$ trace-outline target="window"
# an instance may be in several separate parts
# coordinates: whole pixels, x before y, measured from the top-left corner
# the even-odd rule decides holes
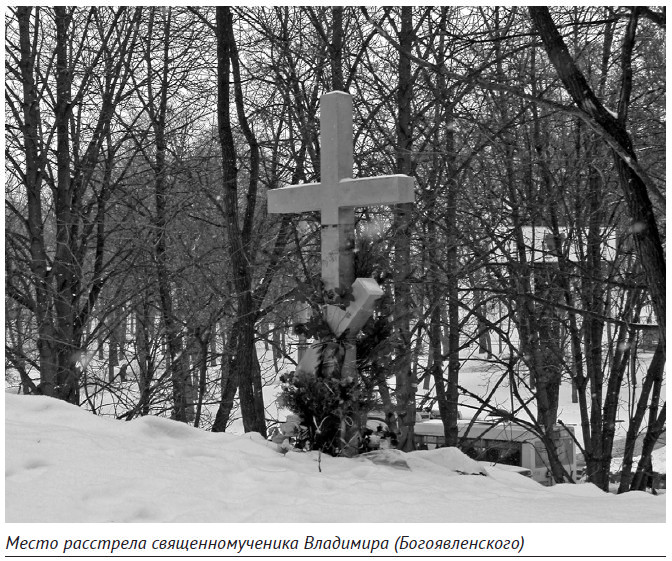
[[[513,441],[503,441],[487,439],[465,439],[462,449],[465,453],[473,459],[516,466],[520,466],[522,458],[522,443]]]

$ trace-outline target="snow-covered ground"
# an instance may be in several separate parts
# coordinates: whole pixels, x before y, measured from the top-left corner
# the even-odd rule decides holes
[[[239,435],[209,433],[167,419],[150,416],[126,422],[100,417],[52,398],[5,394],[5,512],[6,522],[423,522],[665,522],[665,497],[639,492],[617,495],[605,493],[589,484],[544,487],[520,475],[496,469],[484,469],[454,448],[404,454],[397,452],[390,463],[379,464],[365,459],[318,457],[317,452],[290,452],[283,456],[274,445],[255,434]]]

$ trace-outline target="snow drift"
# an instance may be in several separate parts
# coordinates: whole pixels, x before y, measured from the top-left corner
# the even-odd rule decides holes
[[[127,422],[99,417],[53,398],[6,394],[5,495],[6,522],[634,522],[664,522],[666,499],[639,492],[617,496],[604,493],[591,484],[563,485],[546,488],[519,474],[483,467],[454,448],[404,454],[393,450],[387,457],[346,459],[292,451],[284,456],[258,434],[237,435],[205,432],[164,418],[146,417]]]

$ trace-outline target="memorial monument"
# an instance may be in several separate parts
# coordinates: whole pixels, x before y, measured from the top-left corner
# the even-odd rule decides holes
[[[353,178],[353,136],[352,97],[345,92],[337,91],[322,95],[320,102],[320,137],[321,143],[320,166],[320,182],[288,186],[268,192],[268,213],[296,213],[319,211],[321,227],[321,276],[325,292],[351,288],[354,299],[346,309],[327,303],[323,306],[323,318],[337,338],[348,330],[344,362],[341,372],[343,377],[357,377],[354,338],[372,314],[376,300],[384,293],[373,278],[354,278],[354,240],[355,208],[362,207],[414,202],[414,179],[401,174],[373,177]],[[297,370],[312,371],[317,367],[316,353],[309,349],[300,360]]]

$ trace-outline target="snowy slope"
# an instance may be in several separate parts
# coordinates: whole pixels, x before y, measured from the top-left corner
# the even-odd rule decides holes
[[[493,469],[481,475],[482,468],[454,448],[403,455],[409,470],[360,459],[322,457],[320,473],[317,453],[291,452],[284,456],[258,435],[213,434],[162,418],[148,417],[127,422],[98,417],[58,400],[42,397],[6,394],[5,487],[6,522],[430,522],[664,522],[665,498],[644,493],[606,494],[591,485],[560,485],[547,489],[520,475]]]

